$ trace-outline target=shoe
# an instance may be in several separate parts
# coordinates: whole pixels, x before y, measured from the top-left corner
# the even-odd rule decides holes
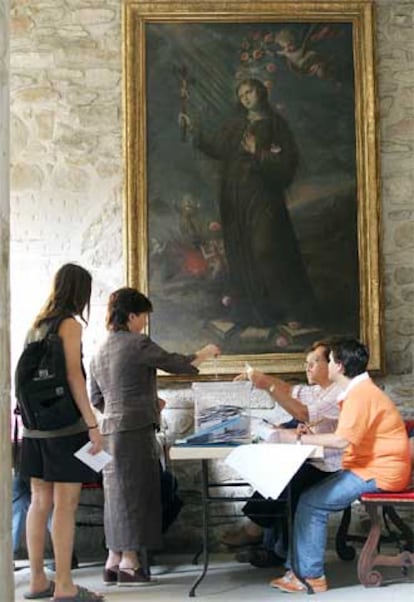
[[[117,582],[118,586],[129,586],[146,585],[154,583],[142,567],[138,567],[138,568],[131,570],[132,571],[119,569],[117,575]]]
[[[257,535],[252,535],[247,532],[244,528],[240,529],[241,530],[226,533],[221,539],[221,543],[229,547],[241,547],[251,545],[256,545],[261,543],[263,535],[261,533]]]
[[[23,594],[24,599],[28,600],[32,600],[49,598],[49,599],[53,597],[55,588],[55,583],[51,580],[48,586],[48,587],[41,591],[33,593],[31,592],[27,592]]]
[[[118,569],[119,569],[118,565],[117,565],[110,568],[104,568],[103,571],[103,580],[104,584],[108,586],[112,585],[116,585],[118,581]]]
[[[306,592],[307,590],[306,586],[290,571],[281,578],[275,579],[270,582],[270,586],[281,590],[288,593]],[[305,580],[312,588],[314,593],[321,593],[326,592],[328,588],[325,576],[322,576],[317,578],[305,578]]]
[[[235,553],[234,557],[237,562],[242,563],[249,563],[249,558],[250,548],[245,548],[247,549],[242,549]]]
[[[286,563],[286,558],[283,558],[268,550],[258,548],[260,549],[253,549],[249,550],[248,557],[248,562],[253,566],[259,568],[265,568],[277,566],[282,566]]]
[[[280,583],[285,583],[291,581],[294,576],[293,572],[291,570],[287,570],[284,575],[280,578],[275,579],[270,582],[270,586],[273,587],[278,588]]]
[[[101,594],[92,591],[84,587],[80,586],[76,586],[77,588],[77,593],[73,596],[56,596],[52,598],[53,602],[103,602],[105,597]]]

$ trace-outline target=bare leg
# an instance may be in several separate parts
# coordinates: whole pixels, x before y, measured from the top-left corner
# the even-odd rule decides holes
[[[113,568],[119,566],[121,559],[121,553],[116,551],[110,550],[108,550],[108,554],[105,566],[106,569],[115,569]]]
[[[81,483],[66,483],[54,482],[54,510],[52,524],[52,537],[56,568],[56,576],[55,597],[59,597],[72,596],[76,594],[77,589],[73,582],[71,572],[71,562],[74,542],[75,522],[75,513],[78,505],[81,488]]]
[[[42,591],[47,588],[49,581],[44,570],[44,552],[47,520],[53,503],[53,483],[46,482],[41,479],[35,478],[31,478],[31,501],[27,515],[26,526],[26,535],[30,566],[31,573],[30,578],[30,592],[34,593]]]
[[[120,569],[129,571],[129,569],[133,570],[140,567],[140,562],[136,551],[123,551],[121,560],[119,564]]]

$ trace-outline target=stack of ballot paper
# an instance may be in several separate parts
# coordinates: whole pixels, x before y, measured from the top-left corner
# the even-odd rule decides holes
[[[246,436],[249,431],[249,416],[239,415],[229,419],[223,420],[217,424],[202,429],[198,429],[194,434],[184,439],[177,441],[176,444],[196,445],[208,445],[212,444],[231,445],[235,445],[250,442],[250,437]]]
[[[245,381],[233,382],[223,382],[217,381],[205,383],[193,383],[192,388],[194,396],[194,429],[196,434],[201,436],[209,441],[216,440],[222,441],[232,439],[250,441],[250,401],[251,383]]]

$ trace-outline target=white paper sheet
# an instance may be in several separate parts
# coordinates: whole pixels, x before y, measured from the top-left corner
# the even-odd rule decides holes
[[[267,441],[274,434],[275,430],[273,426],[266,420],[262,418],[258,417],[251,417],[250,424],[251,436],[253,440],[258,438],[263,441]]]
[[[95,471],[100,472],[105,466],[108,462],[112,460],[112,456],[103,450],[93,455],[89,451],[93,444],[89,441],[76,452],[73,455],[83,462]]]
[[[225,463],[238,472],[240,476],[244,479],[266,498],[277,499],[283,490],[300,467],[315,449],[314,445],[306,445],[264,443],[260,444],[242,445],[234,449],[225,459]]]

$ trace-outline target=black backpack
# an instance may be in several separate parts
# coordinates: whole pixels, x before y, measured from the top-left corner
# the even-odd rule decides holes
[[[29,429],[44,430],[56,430],[76,423],[79,419],[81,414],[72,396],[66,375],[66,365],[62,339],[57,334],[60,323],[69,316],[63,316],[53,321],[48,328],[44,338],[30,343],[24,349],[17,363],[15,374],[15,389],[18,409],[21,415],[24,426]]]

